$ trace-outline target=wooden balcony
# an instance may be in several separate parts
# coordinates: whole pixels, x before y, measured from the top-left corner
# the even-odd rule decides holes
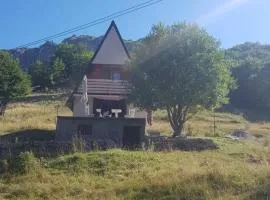
[[[87,93],[89,94],[108,95],[127,95],[130,91],[130,83],[129,85],[128,81],[122,80],[118,80],[100,79],[88,79],[87,82]],[[77,94],[81,94],[82,92],[82,85],[80,85],[80,86],[76,92]]]

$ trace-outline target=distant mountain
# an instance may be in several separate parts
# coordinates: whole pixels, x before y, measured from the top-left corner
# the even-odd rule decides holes
[[[45,62],[49,62],[54,54],[57,45],[55,43],[51,42],[46,42],[40,46],[36,48],[19,48],[7,50],[14,58],[19,60],[20,62],[20,64],[23,69],[27,69],[31,64],[35,63],[36,60],[40,60]]]
[[[9,52],[14,58],[19,60],[20,62],[21,67],[25,70],[27,70],[29,66],[36,62],[38,60],[40,60],[44,62],[50,62],[55,52],[57,45],[56,43],[52,42],[45,42],[45,43],[38,47],[34,48],[19,48],[6,50],[4,50]],[[60,43],[66,43],[76,45],[82,45],[86,46],[88,50],[93,51],[95,51],[99,45],[102,40],[103,36],[96,37],[92,36],[85,35],[75,36],[77,35],[72,35],[72,36],[65,39]],[[136,42],[129,40],[125,40],[126,45],[129,50],[131,50]]]
[[[76,45],[82,45],[86,46],[88,50],[93,51],[95,51],[98,47],[103,38],[103,36],[97,37],[90,36],[86,35],[82,35],[78,36],[74,35],[70,37],[63,40],[62,43],[66,43]]]

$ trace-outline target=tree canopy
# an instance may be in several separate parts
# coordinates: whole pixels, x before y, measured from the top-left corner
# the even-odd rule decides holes
[[[31,77],[33,86],[42,88],[49,87],[50,85],[50,79],[49,68],[47,64],[42,62],[38,60],[34,63],[34,64],[29,67],[28,72]]]
[[[93,55],[93,53],[87,50],[85,46],[79,45],[75,45],[63,43],[63,44],[58,45],[53,60],[57,59],[61,59],[65,66],[64,71],[64,76],[67,81],[71,84],[73,84],[77,82],[82,76],[85,71],[89,65],[90,60]]]
[[[21,71],[21,70],[17,61],[12,58],[7,52],[1,52],[0,50],[0,115],[4,115],[6,107],[9,101],[10,101],[17,97],[26,95],[27,94],[31,92],[31,83],[29,78],[27,74]]]
[[[203,29],[194,24],[183,23],[179,23],[171,26],[165,26],[161,24],[155,25],[147,37],[143,40],[141,45],[135,53],[135,57],[131,63],[132,75],[132,85],[133,83],[131,98],[138,107],[149,109],[166,108],[170,122],[174,132],[174,136],[180,135],[183,129],[185,123],[189,118],[189,114],[197,110],[197,106],[208,107],[217,107],[229,101],[227,95],[234,85],[234,82],[230,72],[230,62],[226,59],[218,41],[211,36]]]

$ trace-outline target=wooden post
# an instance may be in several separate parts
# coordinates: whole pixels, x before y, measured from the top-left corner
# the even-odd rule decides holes
[[[43,101],[43,107],[44,117],[45,115],[45,101]]]
[[[56,108],[56,113],[55,124],[57,124],[57,117],[59,113],[59,109],[60,105],[57,105]]]
[[[56,116],[58,116],[59,112],[59,105],[56,106],[56,112],[57,110]]]
[[[216,122],[215,115],[215,111],[213,108],[213,127],[214,137],[216,134]]]

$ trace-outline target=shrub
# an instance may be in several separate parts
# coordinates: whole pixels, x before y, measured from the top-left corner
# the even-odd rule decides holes
[[[89,171],[98,175],[105,175],[108,170],[108,160],[106,158],[102,157],[95,157],[97,158],[93,158],[89,163]]]
[[[35,171],[40,167],[40,163],[37,158],[35,158],[33,153],[31,152],[21,152],[18,157],[13,160],[13,171],[17,173],[23,174],[27,174]]]
[[[7,172],[9,167],[9,165],[7,161],[8,160],[0,160],[0,174],[3,174]]]
[[[75,135],[72,139],[72,149],[74,153],[79,152],[86,152],[86,142],[81,136]]]
[[[85,156],[84,156],[81,154],[74,154],[74,155],[68,158],[67,160],[68,168],[75,172],[80,172],[84,170],[86,166],[87,163],[86,162]]]

